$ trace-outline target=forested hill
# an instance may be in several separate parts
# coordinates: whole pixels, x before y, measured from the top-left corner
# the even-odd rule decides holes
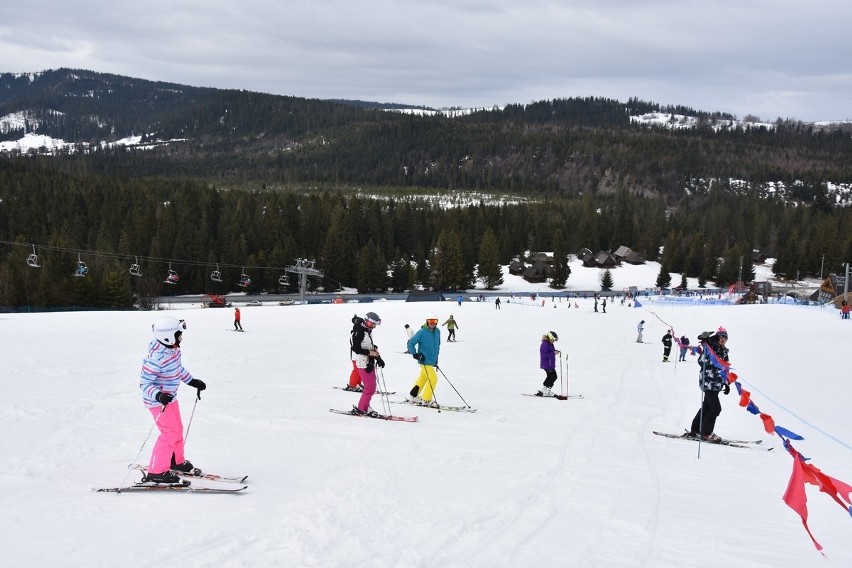
[[[769,125],[731,126],[732,117],[634,100],[562,99],[478,110],[445,112],[361,101],[326,101],[162,83],[78,70],[63,69],[28,75],[0,74],[0,306],[80,306],[129,307],[155,295],[293,289],[282,276],[297,259],[314,259],[326,277],[311,285],[331,289],[346,286],[369,292],[425,286],[445,290],[469,289],[478,278],[497,279],[501,266],[527,251],[554,251],[554,272],[548,284],[558,289],[566,284],[568,255],[585,248],[596,252],[626,246],[661,264],[660,286],[674,273],[721,285],[752,278],[751,254],[756,248],[777,259],[774,268],[789,275],[840,271],[852,256],[852,146],[848,129],[782,121]],[[694,117],[689,129],[679,122],[652,126],[634,119],[653,112]],[[163,279],[174,270],[180,282]]]
[[[708,184],[739,180],[755,185],[780,183],[787,189],[798,183],[794,198],[808,200],[813,193],[824,194],[831,185],[852,183],[852,141],[847,130],[786,121],[769,126],[717,128],[718,120],[732,117],[685,108],[662,108],[654,103],[635,100],[624,102],[601,98],[559,99],[456,114],[387,112],[381,104],[358,101],[324,101],[243,91],[193,87],[80,70],[62,69],[24,75],[0,74],[0,142],[18,140],[27,133],[49,136],[71,145],[52,162],[64,171],[143,176],[191,177],[221,184],[251,188],[286,187],[294,184],[357,185],[490,191],[570,196],[623,189],[645,195],[660,195],[674,205],[687,193],[704,190]],[[630,119],[651,111],[665,111],[697,117],[697,127],[686,129],[646,126]],[[134,145],[113,143],[135,136]]]

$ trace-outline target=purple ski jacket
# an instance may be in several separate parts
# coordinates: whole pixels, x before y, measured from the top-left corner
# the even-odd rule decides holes
[[[540,347],[540,368],[546,370],[551,369],[555,369],[556,365],[555,360],[555,348],[553,344],[546,339],[543,339]]]

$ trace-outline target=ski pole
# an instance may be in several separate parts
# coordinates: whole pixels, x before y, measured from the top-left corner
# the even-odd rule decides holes
[[[438,412],[441,412],[440,408],[440,404],[438,403],[435,391],[435,387],[428,372],[428,368],[422,360],[420,363],[423,368],[423,372],[426,378],[430,388],[432,395],[432,401],[434,401],[438,408]]]
[[[119,486],[119,488],[125,487],[125,483],[126,483],[131,471],[132,466],[138,462],[139,457],[144,449],[151,435],[156,427],[160,417],[165,412],[165,406],[163,406],[160,411],[160,412],[156,417],[153,424],[145,438],[130,466],[128,466],[128,471],[124,478]],[[116,492],[120,494],[120,489]]]
[[[392,415],[389,399],[387,393],[386,381],[383,374],[383,370],[379,367],[379,372],[376,376],[381,378],[381,384],[378,385],[380,392],[380,398],[382,401],[382,407],[386,414],[390,416]]]
[[[701,444],[703,440],[702,436],[703,426],[703,415],[706,397],[706,393],[703,388],[703,383],[702,388],[701,405],[699,413],[699,421],[698,442],[697,459],[700,459],[701,448]],[[703,357],[705,355],[704,350],[702,350],[702,383],[705,376],[707,359]]]
[[[451,386],[456,393],[459,397],[465,404],[467,408],[471,408],[471,407],[454,386],[452,383],[443,371],[443,370],[436,366],[436,368],[440,371],[442,375]]]
[[[701,407],[699,413],[699,423],[698,442],[697,459],[700,459],[701,446],[703,439],[701,432],[703,429],[703,421],[704,401],[706,397],[706,393],[702,390],[701,403]]]
[[[561,361],[562,363],[562,355],[561,350],[559,354],[560,362],[560,389],[563,396],[567,396],[567,390],[566,392],[565,387],[563,384],[563,371]],[[567,370],[567,355],[566,358],[566,366],[565,364]]]
[[[196,409],[197,403],[200,399],[200,396],[197,396],[192,409],[189,421],[188,422],[184,436],[184,446],[186,446],[186,441],[188,438],[188,436],[194,415]]]

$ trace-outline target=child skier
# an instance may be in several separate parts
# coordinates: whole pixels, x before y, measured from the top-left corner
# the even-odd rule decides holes
[[[182,365],[180,345],[186,326],[185,322],[171,317],[160,317],[152,325],[154,339],[149,343],[147,355],[143,361],[141,373],[140,388],[144,403],[150,412],[160,433],[152,452],[147,473],[143,481],[164,484],[178,484],[182,481],[172,470],[188,473],[194,470],[193,464],[185,458],[182,420],[176,395],[181,382],[197,389],[197,394],[200,399],[200,392],[206,389],[205,382],[194,378]]]
[[[535,395],[540,396],[549,397],[556,396],[551,390],[555,383],[557,376],[555,369],[556,365],[556,354],[562,352],[555,349],[554,343],[558,340],[558,336],[555,331],[550,331],[542,336],[540,348],[540,368],[544,370],[546,375],[542,388]]]

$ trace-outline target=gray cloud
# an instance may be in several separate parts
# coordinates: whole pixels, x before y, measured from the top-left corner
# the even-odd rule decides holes
[[[852,119],[852,62],[852,37],[845,28],[852,17],[852,4],[844,0],[778,0],[771,3],[758,0],[582,0],[544,1],[414,0],[284,1],[151,1],[131,3],[85,0],[19,4],[0,21],[0,70],[17,72],[42,70],[67,66],[202,86],[244,89],[313,98],[350,98],[435,106],[488,106],[574,96],[601,96],[625,100],[632,96],[665,104],[681,104],[702,110],[810,120]]]

